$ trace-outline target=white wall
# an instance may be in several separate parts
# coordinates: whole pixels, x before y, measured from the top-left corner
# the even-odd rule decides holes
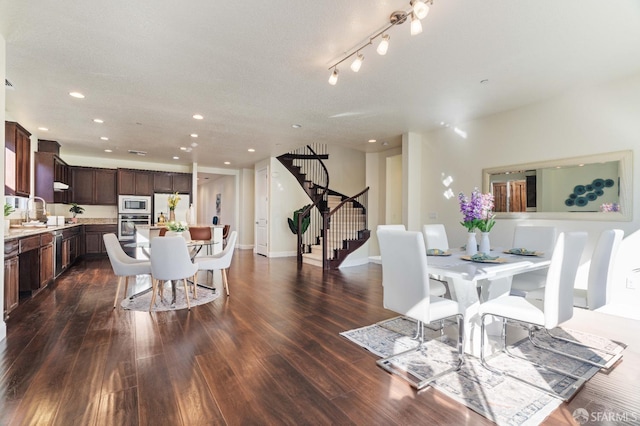
[[[605,84],[569,93],[559,97],[514,110],[458,125],[468,136],[465,140],[448,128],[424,134],[422,164],[423,181],[422,223],[445,223],[451,247],[464,244],[466,231],[459,223],[461,219],[457,198],[448,199],[443,195],[447,188],[441,181],[451,175],[453,182],[450,187],[455,195],[462,191],[468,194],[476,187],[481,188],[481,173],[484,168],[633,149],[636,162],[640,157],[640,127],[637,122],[640,115],[640,74]],[[626,277],[632,268],[640,266],[640,259],[637,255],[640,244],[640,198],[638,191],[640,187],[640,171],[636,165],[633,175],[633,184],[636,196],[633,201],[633,218],[632,222],[528,220],[529,224],[553,224],[560,231],[585,230],[589,232],[589,243],[583,258],[582,275],[586,271],[590,254],[601,230],[619,228],[624,230],[626,238],[621,247],[614,287],[613,301],[640,302],[640,289],[630,290],[625,288]],[[520,220],[497,220],[491,239],[493,245],[509,247],[514,230]]]
[[[369,251],[369,256],[379,256],[379,247],[375,232],[379,224],[385,224],[387,197],[387,175],[389,174],[387,170],[387,158],[402,155],[402,149],[399,147],[376,153],[370,153],[366,155],[366,185],[370,187],[369,206],[369,221],[368,225],[371,232],[371,236],[367,244]]]
[[[2,284],[0,294],[0,320],[0,341],[4,340],[6,336],[6,325],[4,321],[4,267],[0,273],[0,281]],[[4,37],[0,33],[0,79],[4,81],[6,74],[6,47]],[[0,89],[0,119],[4,124],[5,118],[5,88],[4,83]],[[4,149],[2,149],[2,173],[0,173],[0,187],[4,188]],[[5,140],[5,131],[4,126],[0,126],[0,140]],[[4,251],[1,252],[0,257],[4,266]],[[4,227],[3,225],[1,233],[4,242]]]
[[[204,224],[208,224],[212,223],[213,216],[216,215],[216,204],[217,194],[220,194],[221,203],[220,206],[219,225],[230,225],[232,230],[238,230],[236,219],[237,215],[236,208],[236,180],[235,176],[223,176],[207,183],[199,185],[198,192],[198,222]]]
[[[241,249],[253,249],[255,242],[255,212],[255,204],[254,200],[255,188],[255,173],[253,169],[241,169],[239,177],[240,180],[239,185],[240,189],[239,200],[239,218],[240,222],[239,227],[242,231],[238,238],[237,247]]]

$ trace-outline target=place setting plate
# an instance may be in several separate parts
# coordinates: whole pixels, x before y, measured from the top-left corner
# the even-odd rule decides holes
[[[545,253],[539,251],[529,250],[522,248],[511,248],[513,249],[504,250],[504,253],[522,256],[541,256]]]
[[[446,250],[436,249],[429,249],[426,252],[428,257],[429,256],[451,256],[452,253]]]
[[[478,263],[502,263],[506,262],[506,259],[497,256],[477,255],[470,256],[468,255],[462,255],[461,259]]]

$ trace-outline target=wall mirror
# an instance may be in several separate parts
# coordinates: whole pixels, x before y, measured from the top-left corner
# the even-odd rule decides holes
[[[601,154],[483,169],[483,192],[492,192],[495,198],[495,210],[498,218],[512,218],[585,220],[632,221],[632,182],[633,178],[632,165],[633,155],[632,151],[620,151]]]

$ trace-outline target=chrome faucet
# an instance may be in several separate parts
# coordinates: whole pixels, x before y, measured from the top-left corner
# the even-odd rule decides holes
[[[33,199],[34,207],[34,219],[39,220],[38,214],[38,210],[39,209],[35,208],[35,203],[36,199],[41,201],[42,203],[42,209],[43,215],[46,219],[46,201],[42,198],[37,196],[33,196],[35,197],[32,197],[27,200],[26,209],[26,222],[30,222],[31,218],[30,211],[31,213],[30,207],[30,203]]]

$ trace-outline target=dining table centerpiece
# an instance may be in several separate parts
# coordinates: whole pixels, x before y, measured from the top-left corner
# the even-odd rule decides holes
[[[490,248],[489,233],[495,224],[494,203],[494,196],[490,193],[483,194],[475,187],[469,197],[461,192],[458,196],[460,206],[460,210],[463,215],[463,221],[460,223],[467,229],[468,235],[466,247],[466,253],[471,256],[479,252],[489,254]],[[482,237],[479,248],[476,239],[476,230],[481,230]]]
[[[169,213],[169,222],[175,222],[175,209],[181,199],[181,198],[177,192],[173,194],[169,195],[168,199]]]
[[[165,226],[168,231],[171,231],[179,235],[183,232],[188,230],[189,228],[187,223],[179,221],[168,221]]]
[[[478,250],[480,253],[489,254],[491,248],[489,237],[490,232],[495,224],[495,214],[493,213],[494,205],[494,196],[490,192],[485,194],[481,194],[481,216],[477,223],[477,228],[481,231],[482,235]]]

